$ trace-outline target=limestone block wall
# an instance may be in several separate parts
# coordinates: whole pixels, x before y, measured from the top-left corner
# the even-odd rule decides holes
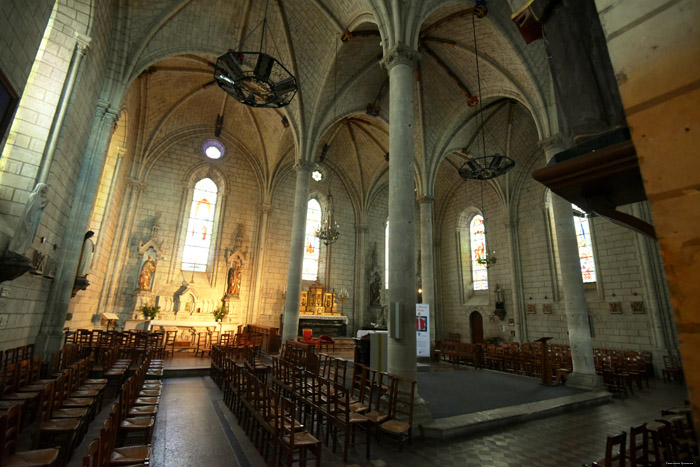
[[[18,96],[22,95],[54,5],[54,0],[40,0],[29,3],[22,0],[9,0],[3,3],[3,7],[0,13],[0,69]],[[0,148],[6,140],[0,134]]]
[[[90,327],[100,322],[97,317],[100,311],[107,311],[100,308],[101,298],[106,298],[109,290],[109,281],[104,281],[109,272],[110,258],[117,254],[117,241],[121,233],[117,231],[120,215],[125,215],[126,208],[121,209],[126,200],[125,195],[127,186],[128,172],[132,162],[133,145],[132,140],[136,139],[134,134],[138,113],[133,111],[133,116],[125,109],[136,109],[138,104],[138,93],[132,87],[125,96],[122,105],[123,110],[111,139],[88,229],[96,232],[93,238],[95,249],[91,268],[88,278],[90,285],[85,291],[79,291],[71,301],[66,326],[73,329]]]
[[[44,212],[32,247],[55,261],[59,257],[64,240],[63,235],[74,199],[75,188],[85,152],[98,97],[103,89],[114,6],[102,1],[90,15],[90,2],[86,1],[57,2],[45,31],[6,144],[3,148],[0,164],[0,215],[3,233],[0,248],[5,248],[29,194],[33,188],[75,44],[75,32],[86,33],[91,23],[90,35],[93,39],[92,45],[79,70],[75,89],[80,89],[69,102],[48,177],[49,191],[49,203]],[[52,284],[51,278],[26,274],[14,281],[3,283],[3,291],[0,298],[0,334],[0,347],[9,348],[34,342],[44,317],[47,297]],[[19,39],[25,34],[16,34]]]
[[[511,331],[515,331],[515,326],[509,325],[509,319],[515,319],[511,296],[510,257],[503,208],[494,191],[490,187],[484,186],[483,199],[484,205],[482,210],[481,201],[481,188],[478,182],[469,182],[461,184],[449,198],[440,227],[440,255],[442,262],[435,271],[441,275],[440,286],[441,318],[444,328],[435,338],[446,338],[448,333],[461,333],[463,342],[471,342],[471,332],[468,315],[477,310],[482,316],[485,337],[498,337],[506,341],[512,340]],[[475,291],[472,295],[462,283],[464,273],[465,283],[471,283],[471,268],[468,257],[469,248],[467,245],[465,259],[460,268],[461,257],[457,232],[458,227],[467,228],[472,216],[462,216],[465,210],[472,212],[480,212],[484,215],[486,232],[486,246],[490,254],[495,251],[498,262],[488,269],[489,290],[485,291]],[[495,297],[494,290],[497,282],[506,297],[507,316],[503,322],[497,317],[491,320],[495,306]],[[459,225],[461,216],[465,225]]]

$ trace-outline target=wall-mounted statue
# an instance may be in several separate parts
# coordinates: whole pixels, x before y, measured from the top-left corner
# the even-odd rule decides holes
[[[379,273],[375,273],[373,282],[370,285],[370,306],[375,306],[380,305],[382,281]]]
[[[91,265],[95,250],[95,245],[91,238],[95,235],[93,231],[89,231],[85,234],[77,271],[77,277],[86,277],[90,273]]]
[[[40,219],[43,209],[48,205],[48,186],[43,183],[38,183],[33,191],[29,196],[19,221],[13,237],[7,251],[21,255],[25,255],[27,251],[31,246],[39,226]]]
[[[238,262],[233,267],[228,269],[227,286],[227,294],[234,297],[238,297],[240,293],[241,280],[242,276],[242,263]]]
[[[138,285],[138,290],[151,290],[156,269],[156,262],[151,254],[148,254],[146,259],[143,263],[139,272]]]

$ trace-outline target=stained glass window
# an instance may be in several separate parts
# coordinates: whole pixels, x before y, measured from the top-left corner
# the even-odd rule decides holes
[[[318,276],[319,258],[319,252],[320,244],[319,239],[315,236],[316,230],[320,227],[322,219],[322,209],[317,199],[312,199],[308,201],[305,237],[302,276],[302,280],[316,280]]]
[[[574,219],[578,249],[579,254],[582,278],[584,283],[596,283],[596,271],[593,253],[589,221],[584,212],[577,206],[572,204],[574,212]]]
[[[470,225],[470,236],[471,258],[472,274],[473,290],[488,290],[488,276],[486,264],[481,264],[477,261],[484,257],[486,251],[485,242],[485,229],[483,216],[477,215],[472,218]]]
[[[385,289],[389,289],[389,221],[387,221],[385,229]]]
[[[182,259],[182,270],[201,272],[206,271],[213,232],[214,218],[218,189],[215,183],[210,178],[204,178],[195,184]]]

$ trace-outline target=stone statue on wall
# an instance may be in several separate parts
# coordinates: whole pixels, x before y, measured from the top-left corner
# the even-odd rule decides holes
[[[156,264],[154,260],[152,255],[149,254],[146,260],[143,264],[139,273],[138,286],[138,290],[150,290],[155,272],[156,268]]]
[[[378,273],[375,273],[374,280],[370,285],[370,306],[380,305],[381,295],[381,288],[382,284],[381,277]]]
[[[77,273],[77,277],[86,277],[90,272],[91,265],[95,249],[95,246],[91,238],[95,235],[93,231],[88,231],[85,235],[80,257],[79,262]]]
[[[14,235],[8,247],[8,251],[20,255],[24,255],[31,246],[38,229],[40,219],[43,209],[48,205],[48,186],[43,183],[38,183],[33,191],[29,196],[28,200],[25,206]]]
[[[229,269],[228,273],[227,288],[227,295],[238,297],[240,293],[240,289],[242,276],[242,263],[236,263],[234,267]]]

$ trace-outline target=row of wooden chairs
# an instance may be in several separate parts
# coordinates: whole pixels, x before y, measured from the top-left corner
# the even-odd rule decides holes
[[[25,395],[25,397],[8,398],[3,404],[0,413],[0,436],[5,440],[2,444],[4,453],[9,457],[3,461],[1,465],[65,465],[87,429],[87,425],[93,419],[106,387],[106,380],[88,378],[91,365],[90,359],[83,359],[57,375],[53,379],[35,380],[22,388],[15,395]],[[36,421],[32,435],[32,451],[16,453],[17,441],[32,400],[36,400]]]
[[[34,357],[34,343],[5,350],[0,352],[0,362],[2,366],[2,371],[5,372],[9,364],[17,364],[25,360],[32,360]]]
[[[150,465],[151,453],[151,442],[162,389],[162,360],[151,360],[152,352],[149,352],[135,373],[127,379],[121,387],[118,401],[113,405],[109,418],[105,421],[99,438],[92,441],[83,460],[83,467],[106,467],[116,465]]]
[[[698,446],[696,432],[692,424],[691,410],[688,406],[678,409],[671,409],[662,411],[662,416],[653,422],[630,427],[629,435],[624,431],[618,434],[607,437],[604,457],[592,463],[593,467],[611,466],[622,467],[652,466],[657,467],[668,465],[696,465],[698,460]]]

